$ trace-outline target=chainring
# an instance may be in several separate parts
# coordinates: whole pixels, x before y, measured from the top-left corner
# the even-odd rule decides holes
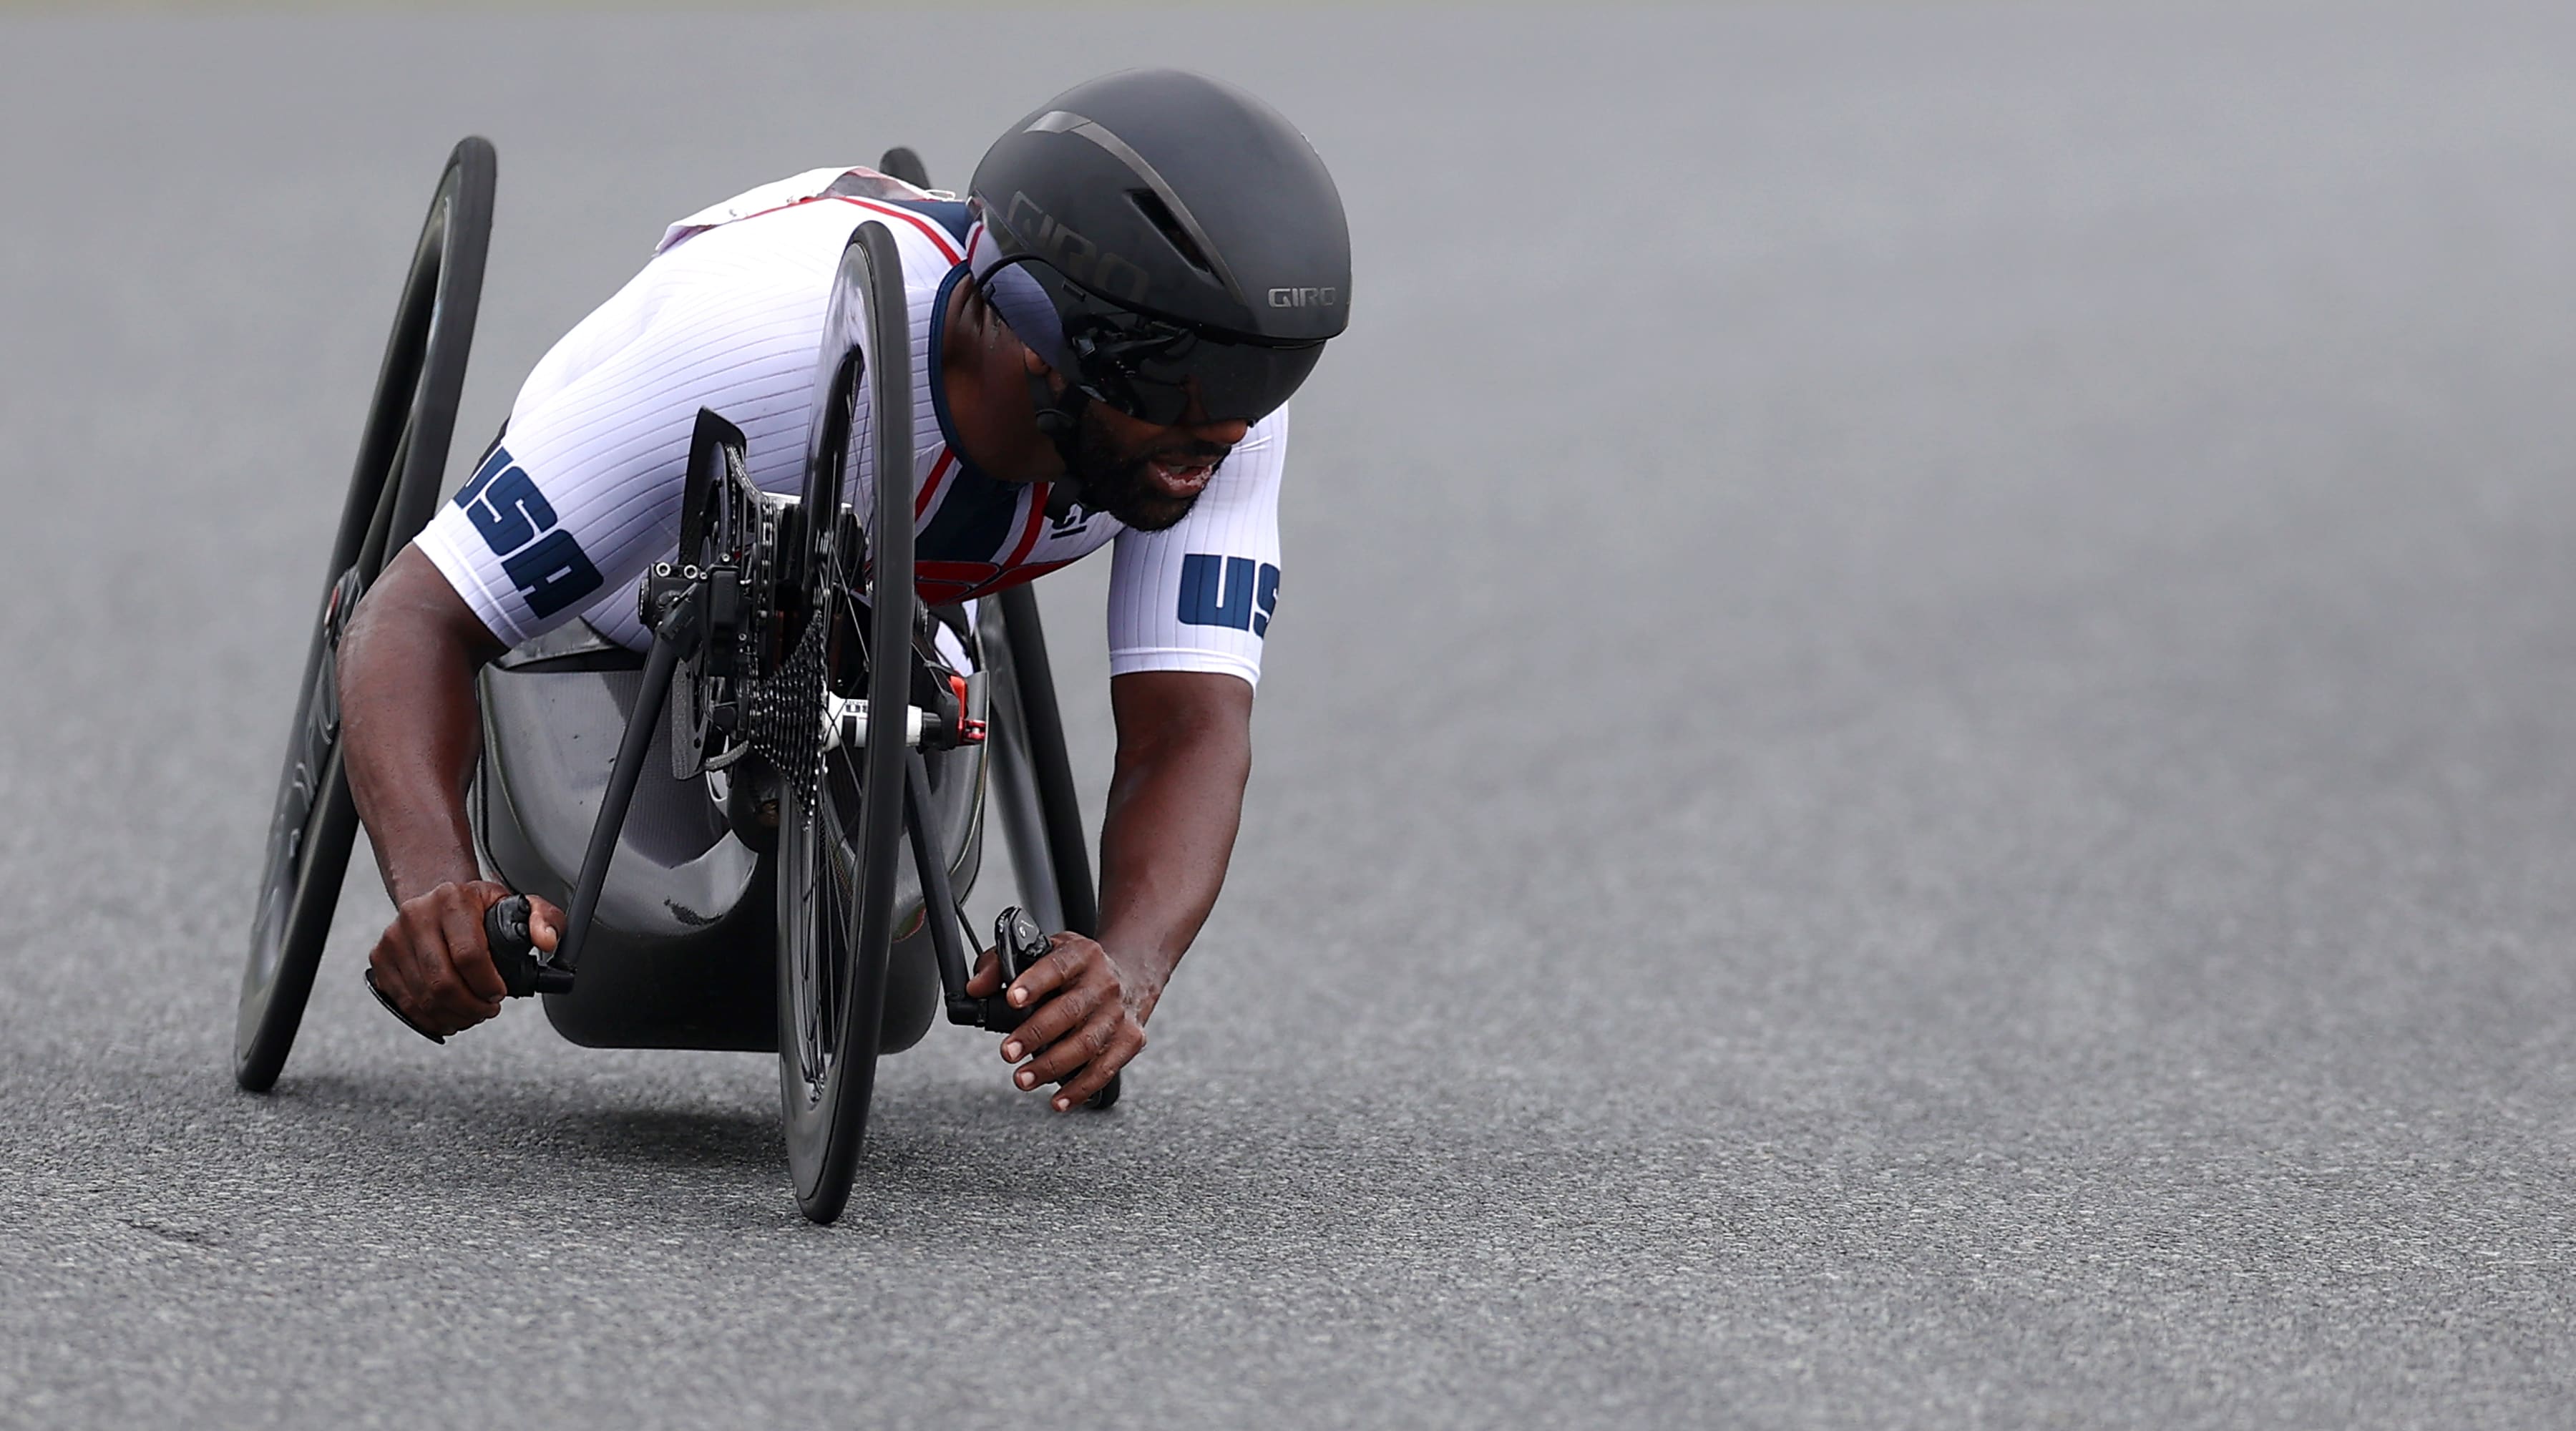
[[[781,530],[794,499],[763,492],[749,479],[738,451],[727,449],[724,479],[709,486],[696,528],[701,534],[697,551],[679,553],[680,575],[730,589],[731,611],[709,625],[707,639],[674,669],[671,693],[671,765],[674,779],[693,779],[743,740],[745,697],[782,665],[777,560]]]

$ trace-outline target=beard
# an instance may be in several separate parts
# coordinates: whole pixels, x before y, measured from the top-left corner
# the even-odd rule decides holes
[[[1079,504],[1092,510],[1105,512],[1129,528],[1149,532],[1165,530],[1185,518],[1206,489],[1177,498],[1162,490],[1152,479],[1149,469],[1156,460],[1209,466],[1211,481],[1231,448],[1181,439],[1159,443],[1138,454],[1121,451],[1095,409],[1086,409],[1079,420],[1068,475],[1077,487]]]

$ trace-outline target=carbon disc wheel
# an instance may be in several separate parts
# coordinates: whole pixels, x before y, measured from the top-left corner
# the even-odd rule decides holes
[[[776,679],[780,707],[802,723],[801,743],[781,776],[777,879],[780,1070],[784,1129],[798,1205],[815,1223],[832,1223],[845,1207],[865,1130],[882,1019],[898,857],[904,833],[903,721],[891,719],[896,738],[824,748],[824,698],[866,696],[871,712],[900,713],[909,704],[913,591],[910,341],[900,259],[890,232],[873,220],[858,227],[844,251],[827,313],[798,536],[789,549],[788,574],[805,592],[802,633]],[[872,480],[857,522],[840,516],[850,453],[866,451]],[[870,384],[864,413],[857,401],[861,381]]]
[[[312,632],[265,850],[248,956],[237,1007],[234,1075],[242,1088],[262,1092],[273,1086],[288,1056],[312,987],[359,824],[342,772],[335,648],[352,610],[388,559],[419,531],[435,506],[450,444],[478,307],[493,211],[497,161],[490,142],[471,136],[453,150],[435,193],[406,277],[325,578],[323,601]]]

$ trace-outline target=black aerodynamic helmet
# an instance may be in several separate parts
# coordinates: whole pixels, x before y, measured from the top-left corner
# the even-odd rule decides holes
[[[1286,401],[1313,368],[1325,342],[1346,329],[1351,285],[1348,226],[1334,181],[1305,137],[1274,109],[1230,85],[1176,70],[1140,70],[1099,78],[1057,96],[1016,124],[988,151],[973,175],[968,199],[989,240],[973,253],[977,277],[1015,332],[1081,394],[1151,423],[1173,425],[1196,408],[1210,420],[1258,421]]]

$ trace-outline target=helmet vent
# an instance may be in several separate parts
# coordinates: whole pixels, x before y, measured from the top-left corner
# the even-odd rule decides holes
[[[1208,256],[1159,195],[1148,189],[1129,190],[1129,197],[1144,216],[1184,259],[1212,282],[1224,283]]]

